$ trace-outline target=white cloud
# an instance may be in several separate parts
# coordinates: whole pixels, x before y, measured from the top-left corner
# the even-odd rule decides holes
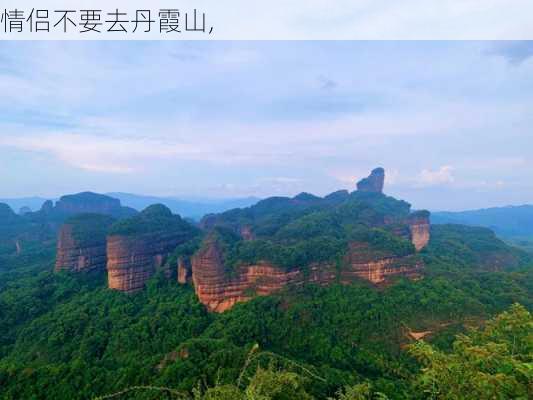
[[[452,173],[454,169],[452,166],[446,165],[441,167],[437,170],[423,169],[418,175],[416,183],[422,186],[428,186],[448,184],[454,183],[455,179]]]
[[[57,133],[44,133],[25,136],[0,138],[0,146],[16,148],[22,150],[49,154],[71,166],[84,170],[96,172],[125,173],[130,173],[142,170],[147,161],[176,157],[183,157],[188,159],[205,156],[205,152],[190,145],[179,143],[164,143],[156,140],[136,138],[124,138],[104,137],[97,135]]]

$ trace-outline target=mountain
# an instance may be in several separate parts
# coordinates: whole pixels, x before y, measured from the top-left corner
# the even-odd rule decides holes
[[[533,205],[522,205],[520,206],[509,206],[457,212],[436,212],[432,213],[432,222],[435,224],[444,224],[449,223],[485,227],[494,231],[497,235],[511,244],[533,253]]]
[[[4,264],[3,257],[15,253],[20,254],[23,250],[34,247],[53,246],[56,239],[56,235],[65,221],[72,217],[85,214],[90,214],[94,220],[103,215],[118,219],[125,218],[137,214],[136,210],[121,205],[120,200],[104,195],[88,192],[62,196],[58,201],[46,200],[38,211],[17,214],[6,203],[0,203],[0,267]],[[76,260],[82,263],[82,257],[76,258],[70,254],[64,257],[71,258],[68,263],[72,264]],[[66,235],[64,239],[65,247],[70,239]],[[80,264],[79,268],[84,269]]]
[[[305,192],[293,197],[270,197],[250,206],[207,215],[195,225],[158,203],[125,217],[118,199],[94,194],[67,196],[57,203],[47,202],[40,212],[18,215],[7,205],[0,205],[0,230],[8,241],[32,233],[37,226],[58,226],[57,255],[48,252],[51,242],[35,240],[33,247],[14,243],[10,252],[0,253],[0,399],[84,399],[120,397],[150,399],[176,396],[187,400],[262,399],[276,400],[419,399],[440,398],[451,389],[456,399],[531,398],[531,381],[527,371],[531,360],[531,311],[533,307],[533,261],[530,255],[505,243],[488,228],[451,224],[432,225],[430,212],[412,209],[409,203],[383,194],[384,172],[379,167],[357,185],[358,191],[341,190],[322,197]]]
[[[495,233],[504,237],[533,236],[533,205],[523,205],[519,206],[509,206],[457,212],[432,212],[432,222],[436,224],[451,223],[486,227],[492,229]]]
[[[67,220],[60,230],[56,269],[80,272],[106,267],[109,288],[129,293],[142,290],[157,271],[163,271],[167,278],[175,275],[181,284],[192,283],[199,300],[209,311],[222,312],[229,310],[237,303],[249,301],[257,296],[270,295],[285,288],[310,283],[326,286],[336,283],[350,285],[357,281],[364,281],[377,286],[389,285],[401,278],[417,280],[423,277],[426,264],[423,255],[428,252],[436,258],[453,257],[453,263],[482,271],[495,271],[516,268],[528,261],[527,255],[511,248],[497,238],[489,229],[447,224],[430,228],[430,213],[424,210],[412,211],[409,203],[383,194],[385,171],[376,167],[370,175],[359,182],[354,192],[338,191],[322,197],[303,192],[293,197],[271,197],[245,208],[238,208],[215,214],[207,214],[200,222],[201,231],[162,204],[151,205],[141,212],[113,223],[98,222],[101,218],[87,214]],[[73,196],[64,196],[53,208],[63,211],[93,211],[97,205],[103,215],[120,206],[120,201],[106,196],[85,193]],[[424,253],[432,235],[436,238]]]
[[[21,198],[12,198],[0,199],[0,203],[4,203],[10,206],[14,210],[18,212],[22,207],[28,207],[32,211],[39,210],[47,199],[40,197],[25,197]]]
[[[201,219],[205,214],[222,212],[230,209],[247,207],[256,203],[260,199],[253,197],[229,199],[208,199],[186,200],[170,197],[159,197],[117,192],[107,193],[111,197],[121,200],[122,204],[133,208],[140,211],[153,204],[162,204],[169,208],[174,214],[178,214],[185,218],[189,218],[197,220]]]
[[[256,203],[260,199],[253,197],[240,198],[220,199],[199,198],[197,199],[183,199],[172,197],[161,197],[118,192],[105,193],[108,196],[121,201],[122,205],[140,211],[153,204],[162,204],[169,208],[173,213],[178,214],[185,218],[189,218],[199,220],[206,214],[223,212],[230,209],[247,207]],[[47,199],[40,197],[25,197],[21,198],[12,198],[0,199],[0,203],[5,203],[18,213],[22,208],[27,207],[32,211],[38,211],[46,201],[50,201],[54,202],[59,199]]]
[[[378,168],[357,184],[358,190],[351,193],[344,191],[335,192],[323,198],[307,193],[301,193],[294,197],[273,197],[262,200],[250,207],[205,216],[200,224],[207,234],[197,253],[190,260],[195,290],[200,299],[211,311],[222,312],[232,307],[235,303],[249,300],[255,295],[268,295],[285,287],[310,282],[322,285],[329,285],[335,282],[349,284],[356,280],[363,280],[378,285],[388,284],[395,279],[402,277],[413,279],[419,279],[425,265],[418,254],[429,242],[429,213],[425,211],[411,213],[410,204],[382,194],[385,170]]]

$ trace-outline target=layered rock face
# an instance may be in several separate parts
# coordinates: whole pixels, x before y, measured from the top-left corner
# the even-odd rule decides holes
[[[430,216],[429,212],[425,211],[417,211],[419,212],[412,213],[409,217],[408,222],[410,233],[411,241],[415,247],[417,251],[419,251],[426,247],[429,242],[430,238]]]
[[[169,209],[162,205],[154,205],[147,208],[137,215],[131,218],[119,221],[111,227],[110,234],[107,239],[107,253],[108,287],[114,289],[126,292],[134,292],[142,289],[149,278],[154,275],[157,269],[164,265],[168,256],[179,245],[190,239],[197,233],[196,229],[177,215],[173,215]]]
[[[183,240],[182,235],[169,233],[160,232],[158,233],[151,233],[138,236],[125,236],[117,235],[109,236],[107,240],[107,257],[108,287],[114,289],[130,293],[143,289],[146,282],[156,271],[160,267],[164,264],[168,256]]]
[[[359,191],[368,192],[383,193],[384,184],[385,172],[383,168],[377,168],[372,170],[370,175],[368,177],[361,180],[357,183],[357,190]]]
[[[226,274],[221,250],[215,241],[209,241],[192,257],[192,271],[195,290],[200,302],[204,304],[212,312],[222,312],[228,310],[237,303],[247,301],[254,297],[272,294],[289,285],[298,285],[308,282],[325,285],[337,282],[350,285],[355,279],[363,279],[375,284],[385,284],[393,277],[402,276],[413,279],[418,278],[423,267],[422,262],[414,255],[403,257],[393,257],[377,256],[369,251],[367,243],[355,243],[351,244],[342,269],[338,271],[335,265],[323,264],[313,264],[305,271],[301,268],[296,268],[286,271],[266,262],[240,267],[230,275]]]
[[[285,272],[266,263],[259,265],[253,265],[239,268],[231,277],[226,275],[221,251],[215,241],[208,241],[203,248],[192,257],[192,266],[194,287],[200,302],[204,304],[209,311],[222,312],[227,310],[237,303],[249,300],[256,295],[267,295],[275,292],[290,283],[301,282],[301,271],[297,270],[290,272]]]
[[[104,270],[106,265],[106,246],[105,235],[102,239],[101,243],[87,246],[74,239],[71,225],[64,225],[60,230],[58,242],[55,269],[56,272],[63,270],[78,272],[84,272],[92,270]]]
[[[415,279],[419,278],[423,265],[422,261],[415,255],[410,255],[398,257],[396,256],[373,254],[366,243],[351,243],[349,251],[345,259],[346,266],[341,270],[340,277],[341,283],[348,284],[356,278],[366,280],[374,284],[381,284],[385,283],[392,278],[400,276]]]
[[[111,218],[101,215],[86,214],[68,220],[61,228],[59,232],[58,239],[55,269],[56,272],[64,270],[76,272],[84,272],[97,270],[104,271],[106,264],[106,238],[107,230],[113,222]]]
[[[196,293],[202,303],[211,311],[217,311],[223,308],[228,309],[227,305],[223,305],[226,300],[225,291],[226,284],[222,253],[216,241],[212,240],[206,243],[192,258],[192,277]]]

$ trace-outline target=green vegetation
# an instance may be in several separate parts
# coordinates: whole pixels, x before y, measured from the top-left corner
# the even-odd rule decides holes
[[[526,310],[533,310],[533,269],[481,273],[465,264],[450,264],[456,247],[442,248],[438,237],[425,254],[428,270],[426,278],[416,282],[404,280],[386,289],[377,290],[363,283],[346,286],[317,287],[310,285],[238,305],[224,314],[208,314],[189,287],[182,287],[160,275],[153,278],[144,292],[131,296],[107,290],[103,277],[51,273],[54,254],[35,253],[33,266],[26,258],[18,274],[0,273],[0,304],[0,399],[55,399],[92,398],[137,386],[164,387],[196,399],[244,398],[279,399],[286,393],[305,399],[355,399],[386,398],[395,399],[430,398],[423,383],[428,363],[419,353],[408,352],[404,346],[412,342],[407,333],[428,331],[433,353],[443,357],[455,357],[454,335],[465,331],[465,326],[477,325],[516,302],[523,304]],[[118,398],[143,399],[175,398],[173,392],[139,388],[128,392]],[[191,252],[199,242],[192,242],[177,252]],[[522,357],[524,346],[520,344],[513,352]],[[484,236],[481,242],[494,240]]]
[[[128,236],[154,233],[161,232],[175,232],[184,234],[188,234],[199,231],[178,215],[173,215],[171,211],[165,206],[160,204],[156,204],[148,207],[140,213],[132,217],[121,220],[112,225],[109,232],[110,235],[124,235]]]
[[[299,233],[301,239],[312,234],[308,229],[315,229],[319,224],[321,234],[333,234],[342,235],[342,227],[352,224],[362,224],[368,226],[382,225],[385,217],[394,220],[400,220],[408,216],[410,207],[408,203],[377,193],[354,192],[343,196],[328,196],[321,198],[304,193],[293,198],[281,197],[273,197],[263,200],[248,208],[231,210],[215,216],[210,216],[206,219],[212,224],[232,229],[243,226],[249,226],[258,237],[268,238],[276,235],[280,238],[286,237],[295,232]],[[325,222],[326,226],[322,226]]]
[[[411,346],[410,351],[425,367],[417,380],[419,387],[432,398],[447,399],[493,399],[498,398],[527,399],[533,397],[533,316],[522,306],[515,304],[510,309],[491,320],[480,330],[473,330],[466,335],[459,335],[453,344],[453,351],[448,353],[437,350],[427,343],[421,342]]]
[[[275,197],[261,201],[257,205],[241,210],[232,210],[216,217],[214,224],[217,228],[217,239],[224,252],[225,264],[230,272],[237,266],[254,264],[260,261],[268,261],[283,269],[306,268],[313,263],[326,263],[341,265],[343,257],[348,249],[348,243],[356,241],[368,244],[368,251],[375,256],[402,256],[413,254],[415,250],[408,238],[408,228],[406,224],[410,208],[408,203],[377,193],[355,192],[351,194],[343,192],[322,198],[303,193],[291,199]],[[240,236],[233,233],[243,226],[249,227],[258,239],[251,241],[241,240]],[[404,237],[399,237],[396,232],[402,232]]]
[[[457,399],[531,398],[533,279],[532,257],[499,241],[488,229],[444,225],[433,228],[431,244],[420,254],[426,264],[425,277],[417,282],[401,279],[391,286],[378,289],[364,282],[326,287],[303,285],[239,304],[223,314],[209,314],[191,289],[166,278],[162,268],[148,283],[145,291],[128,295],[106,289],[105,275],[53,273],[53,241],[27,241],[23,250],[18,253],[11,248],[0,254],[0,399],[118,399],[262,400]],[[286,198],[270,198],[253,207],[214,216],[215,234],[229,266],[269,260],[283,268],[304,267],[316,262],[341,262],[349,242],[363,242],[374,255],[410,255],[415,249],[404,237],[410,205],[380,194],[339,192],[323,199],[307,194]],[[180,232],[194,237],[176,248],[168,261],[174,269],[178,257],[192,255],[203,245],[200,231],[158,204],[129,219],[113,223],[111,233],[125,235]],[[70,220],[80,227],[76,234],[83,239],[100,230],[110,219],[87,221],[88,216],[79,216]],[[257,239],[246,242],[236,233],[241,226],[249,226]],[[423,335],[425,342],[415,343],[417,335]],[[31,222],[32,230],[41,225]]]
[[[80,244],[88,246],[94,243],[99,244],[104,240],[107,235],[108,231],[114,220],[112,217],[104,215],[86,213],[88,214],[79,214],[69,218],[64,223],[72,226],[72,234],[75,240],[77,240]]]
[[[515,237],[507,237],[504,239],[506,243],[510,244],[509,245],[517,247],[531,254],[533,254],[533,234],[532,236],[526,237],[521,236]]]
[[[461,225],[434,225],[431,230],[431,238],[432,246],[427,250],[437,257],[447,256],[446,261],[454,265],[475,266],[487,269],[506,269],[515,268],[528,262],[531,260],[531,255],[516,248],[510,247],[501,240],[497,238],[493,232],[486,228],[476,227],[472,227]]]

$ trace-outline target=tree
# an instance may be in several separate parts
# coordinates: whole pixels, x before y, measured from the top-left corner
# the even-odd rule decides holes
[[[482,330],[473,330],[466,335],[457,335],[452,353],[444,353],[421,341],[411,346],[410,351],[424,366],[417,382],[430,399],[524,399],[533,398],[533,317],[523,306],[515,304],[507,311],[490,320]]]

